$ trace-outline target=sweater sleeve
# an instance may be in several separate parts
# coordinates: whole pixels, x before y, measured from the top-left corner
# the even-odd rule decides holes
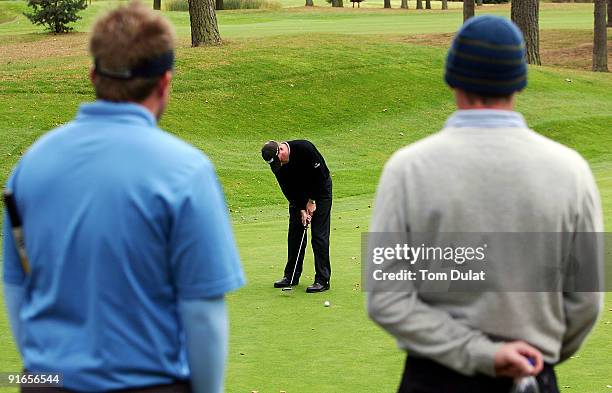
[[[449,313],[431,306],[421,300],[415,287],[408,281],[403,281],[400,288],[390,288],[388,282],[376,284],[368,288],[367,306],[369,317],[396,339],[400,347],[420,356],[431,359],[458,372],[469,375],[483,373],[491,376],[495,375],[493,363],[494,354],[500,345],[491,341],[486,335],[455,320]],[[410,224],[407,212],[407,196],[402,184],[402,177],[387,164],[378,187],[370,230],[371,234],[392,233],[405,235],[408,239]],[[393,266],[387,266],[391,271],[395,271]],[[391,261],[384,263],[395,263]]]
[[[563,338],[560,356],[562,362],[577,351],[592,329],[603,306],[603,294],[599,292],[593,292],[594,280],[602,281],[603,277],[604,254],[603,249],[603,217],[599,193],[591,172],[587,169],[582,190],[582,196],[579,202],[579,212],[576,224],[576,234],[572,252],[573,258],[577,262],[581,278],[587,281],[585,291],[565,292],[563,296],[566,328]]]

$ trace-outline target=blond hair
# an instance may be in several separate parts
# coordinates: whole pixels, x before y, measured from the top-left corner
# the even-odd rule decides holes
[[[130,70],[148,60],[173,50],[175,37],[174,29],[167,19],[143,5],[140,1],[133,1],[128,5],[113,10],[98,20],[94,26],[90,42],[90,53],[104,71],[119,72]],[[95,74],[94,83],[97,98],[107,100],[120,102],[124,101],[141,102],[151,94],[159,81],[161,77],[146,78],[138,77],[126,80],[117,79]]]

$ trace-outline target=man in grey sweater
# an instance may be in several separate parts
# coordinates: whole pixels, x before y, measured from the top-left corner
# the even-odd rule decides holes
[[[517,27],[504,17],[484,16],[471,19],[458,32],[449,51],[444,79],[454,92],[458,111],[449,118],[443,130],[395,153],[385,166],[377,192],[370,233],[439,233],[459,232],[502,233],[589,233],[604,232],[600,198],[589,166],[578,153],[530,130],[520,114],[513,111],[516,93],[525,88],[528,79],[523,38]],[[370,317],[398,340],[398,346],[409,353],[399,392],[423,393],[484,392],[510,392],[514,379],[536,375],[541,392],[558,392],[552,366],[566,359],[577,351],[596,321],[602,302],[602,294],[598,292],[568,292],[561,290],[542,292],[479,291],[463,292],[421,292],[414,283],[406,281],[389,288],[379,283],[369,287],[367,304]],[[531,250],[530,264],[555,265],[556,253],[545,246]],[[516,269],[515,275],[528,275],[529,271]],[[586,263],[602,264],[598,257]]]

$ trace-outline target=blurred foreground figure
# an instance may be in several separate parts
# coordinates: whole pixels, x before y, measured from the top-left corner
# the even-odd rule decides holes
[[[30,270],[22,268],[7,214],[4,220],[4,270],[5,296],[12,330],[23,360],[24,368],[31,372],[63,373],[63,389],[38,389],[45,392],[59,391],[222,392],[227,345],[228,326],[224,294],[245,284],[222,192],[212,164],[200,151],[155,126],[168,103],[174,58],[174,31],[167,20],[138,2],[111,11],[94,25],[90,45],[94,63],[90,77],[95,88],[97,101],[81,105],[75,120],[44,135],[24,154],[5,186],[13,194],[21,221]],[[31,392],[39,388],[22,388]]]
[[[482,16],[471,19],[458,32],[448,53],[445,80],[454,93],[458,110],[448,120],[443,130],[397,152],[385,166],[378,188],[370,233],[403,233],[408,237],[421,233],[431,234],[431,240],[446,233],[555,233],[570,234],[603,232],[603,220],[599,195],[588,164],[575,152],[530,130],[520,114],[513,111],[516,94],[527,86],[524,39],[518,28],[504,17]],[[368,295],[368,313],[373,320],[397,339],[398,345],[409,353],[399,392],[422,393],[508,393],[517,379],[535,376],[541,393],[558,392],[553,366],[576,352],[593,326],[601,308],[602,295],[595,290],[582,292],[557,290],[524,292],[496,290],[461,292],[420,292],[413,283],[407,281],[399,284],[373,285]],[[534,266],[555,265],[555,250],[539,245],[528,252],[528,262]],[[513,276],[529,275],[530,271],[517,268],[511,271]],[[494,265],[505,261],[496,259],[486,262]],[[586,260],[590,264],[600,264],[601,260]],[[513,277],[500,277],[500,284]]]

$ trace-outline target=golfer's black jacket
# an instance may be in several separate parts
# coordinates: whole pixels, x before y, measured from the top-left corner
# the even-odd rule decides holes
[[[332,184],[328,168],[323,157],[313,144],[306,140],[293,140],[287,142],[289,146],[289,162],[283,165],[275,174],[282,191],[289,202],[291,206],[301,209],[305,208],[309,198],[315,200],[322,199],[327,199],[332,197]]]

